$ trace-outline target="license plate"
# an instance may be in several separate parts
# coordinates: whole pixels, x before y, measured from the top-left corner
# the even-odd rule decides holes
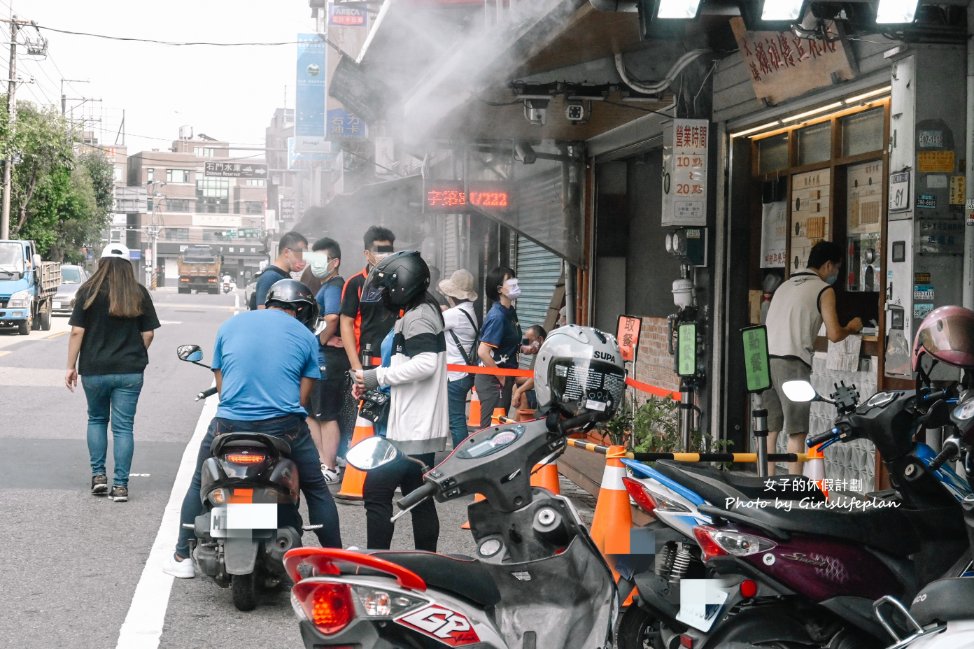
[[[215,507],[210,512],[210,529],[212,538],[225,538],[230,535],[230,530],[258,530],[277,529],[277,504],[272,503],[238,504],[232,503],[228,505]]]
[[[62,303],[59,301],[54,301],[53,304],[53,308],[56,309],[60,309]]]
[[[227,513],[226,506],[219,506],[213,508],[210,513],[210,534],[212,538],[227,538]]]
[[[719,619],[731,589],[714,579],[684,579],[680,581],[681,595],[680,609],[677,615],[676,619],[705,633],[709,632],[714,623]]]

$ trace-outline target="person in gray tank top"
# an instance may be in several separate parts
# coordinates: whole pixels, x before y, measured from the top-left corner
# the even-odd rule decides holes
[[[815,340],[823,323],[829,341],[840,342],[850,335],[860,333],[864,325],[858,316],[843,326],[839,324],[836,308],[836,294],[832,286],[837,279],[843,259],[843,249],[833,242],[823,240],[814,245],[809,254],[806,270],[792,275],[774,292],[767,316],[768,347],[771,358],[772,387],[761,395],[768,414],[769,435],[767,441],[769,453],[775,452],[779,431],[787,435],[787,453],[803,453],[808,429],[810,403],[795,403],[785,397],[780,385],[789,380],[810,380]],[[800,473],[799,463],[788,463],[789,474]],[[774,466],[770,465],[768,470],[774,474]]]

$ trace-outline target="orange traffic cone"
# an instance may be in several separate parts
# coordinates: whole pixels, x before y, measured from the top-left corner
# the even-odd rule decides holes
[[[808,478],[814,482],[827,498],[829,494],[825,472],[824,455],[819,445],[808,448],[806,454],[806,460],[803,469],[803,476]]]
[[[493,411],[491,418],[491,425],[494,426],[504,423],[501,421],[506,418],[507,413],[503,407],[496,407]]]
[[[365,473],[348,463],[345,468],[341,487],[339,492],[335,494],[336,498],[347,500],[362,500]],[[363,440],[374,435],[372,422],[359,415],[357,418],[350,447]]]
[[[535,410],[527,408],[522,408],[517,411],[517,421],[522,422],[531,421],[537,418]]]
[[[626,449],[622,446],[610,446],[606,454],[607,459],[590,533],[596,545],[604,555],[630,553],[630,531],[632,527],[632,520],[629,496],[622,481],[626,471],[619,458],[624,456]]]
[[[475,503],[485,500],[485,497],[479,493],[475,493],[474,502]],[[469,520],[468,520],[462,524],[460,529],[469,530],[470,526]]]
[[[530,482],[532,487],[537,487],[546,489],[554,495],[560,495],[560,487],[557,466],[555,462],[542,462],[535,465],[532,471]]]
[[[467,423],[468,429],[479,430],[481,421],[481,408],[480,401],[475,388],[471,388],[471,394],[469,412]]]

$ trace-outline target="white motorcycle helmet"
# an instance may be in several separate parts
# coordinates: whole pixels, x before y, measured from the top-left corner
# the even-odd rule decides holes
[[[569,325],[551,331],[538,351],[534,368],[535,390],[539,409],[546,413],[554,413],[570,418],[589,413],[598,413],[597,421],[609,420],[622,403],[625,390],[625,369],[618,344],[614,336],[594,328]]]

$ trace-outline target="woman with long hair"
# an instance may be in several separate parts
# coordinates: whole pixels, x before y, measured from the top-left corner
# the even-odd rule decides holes
[[[444,450],[450,433],[448,421],[446,353],[443,317],[438,304],[428,292],[430,280],[429,268],[416,251],[402,251],[379,262],[367,278],[366,287],[379,292],[386,308],[401,315],[394,323],[392,353],[388,367],[354,371],[353,396],[358,400],[367,390],[391,385],[390,402],[386,437],[405,455],[411,456],[427,466],[433,466],[435,453]],[[404,496],[423,484],[423,471],[417,463],[401,457],[395,461],[367,472],[363,488],[363,499],[366,511],[367,547],[371,549],[390,549],[395,525],[390,520],[395,489],[399,486]],[[439,522],[434,502],[428,499],[411,510],[415,549],[435,552],[439,533]]]
[[[143,383],[143,372],[148,363],[147,350],[160,324],[148,291],[137,283],[127,247],[111,243],[104,250],[93,275],[80,287],[71,318],[65,386],[73,393],[80,373],[87,402],[87,439],[91,469],[91,494],[98,496],[108,495],[116,502],[126,502],[128,498],[128,480],[134,449],[133,427],[137,404]],[[113,437],[114,477],[110,493],[106,476],[107,433],[110,420]]]

